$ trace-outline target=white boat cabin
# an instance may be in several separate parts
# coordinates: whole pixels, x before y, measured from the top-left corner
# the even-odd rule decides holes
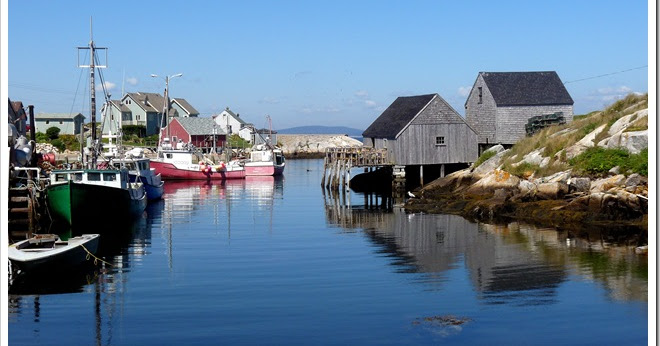
[[[55,170],[50,173],[50,183],[54,185],[66,183],[70,181],[77,183],[104,186],[125,189],[129,188],[128,183],[129,181],[128,170],[124,169],[120,170],[98,170],[81,169],[77,170]]]

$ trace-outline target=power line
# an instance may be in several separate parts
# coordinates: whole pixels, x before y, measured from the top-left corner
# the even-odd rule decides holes
[[[617,74],[627,72],[644,68],[648,68],[648,64],[643,66],[637,67],[624,70],[605,74],[600,75],[586,78],[569,81],[562,83],[565,84],[572,83],[582,81],[599,78],[603,77]]]

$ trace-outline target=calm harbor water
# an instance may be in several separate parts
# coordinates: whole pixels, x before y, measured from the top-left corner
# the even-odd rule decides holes
[[[647,344],[647,257],[634,252],[639,234],[606,230],[586,230],[578,234],[518,224],[500,225],[476,224],[456,216],[407,214],[396,206],[401,202],[351,192],[350,196],[324,194],[321,188],[322,160],[290,160],[283,178],[251,178],[214,185],[198,182],[166,183],[165,200],[150,205],[144,216],[132,224],[103,231],[99,256],[110,264],[98,263],[80,271],[45,279],[25,277],[11,285],[9,294],[9,344],[14,345],[65,345],[324,344]]]

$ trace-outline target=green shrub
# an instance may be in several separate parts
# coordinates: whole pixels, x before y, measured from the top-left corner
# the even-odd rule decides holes
[[[45,133],[41,132],[37,132],[35,136],[36,142],[39,143],[46,143],[50,141],[50,138]]]
[[[484,162],[491,158],[497,154],[495,151],[485,151],[485,152],[481,154],[481,155],[474,164],[473,167],[475,168],[479,166]]]
[[[49,139],[53,140],[58,138],[59,137],[60,129],[57,127],[49,127],[46,131],[46,135],[47,135]]]
[[[62,135],[58,138],[64,145],[66,149],[73,150],[79,150],[80,144],[79,140],[78,139],[75,135],[70,135],[66,134],[68,135]]]
[[[61,152],[65,150],[66,148],[66,146],[61,139],[58,138],[51,141],[51,144],[55,147]]]
[[[146,135],[146,127],[142,125],[125,125],[122,127],[122,131],[124,139],[128,137],[136,136],[139,137],[145,137]]]
[[[618,166],[624,171],[631,171],[646,176],[648,175],[648,150],[644,149],[640,154],[630,154],[626,149],[607,149],[599,147],[594,147],[587,150],[569,161],[572,166],[579,171],[591,174],[599,175],[607,172],[614,167]]]
[[[228,146],[232,148],[245,148],[250,147],[250,146],[249,142],[248,142],[242,138],[237,134],[232,134],[229,138],[228,142]]]

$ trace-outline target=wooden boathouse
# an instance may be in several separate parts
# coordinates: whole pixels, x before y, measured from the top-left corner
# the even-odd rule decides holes
[[[363,147],[350,149],[334,148],[326,151],[325,165],[326,169],[331,169],[330,179],[334,185],[344,185],[338,180],[353,167],[375,167],[392,166],[395,181],[405,179],[413,185],[420,185],[449,173],[467,167],[478,158],[477,134],[457,112],[438,94],[428,94],[415,96],[398,97],[363,133]]]

